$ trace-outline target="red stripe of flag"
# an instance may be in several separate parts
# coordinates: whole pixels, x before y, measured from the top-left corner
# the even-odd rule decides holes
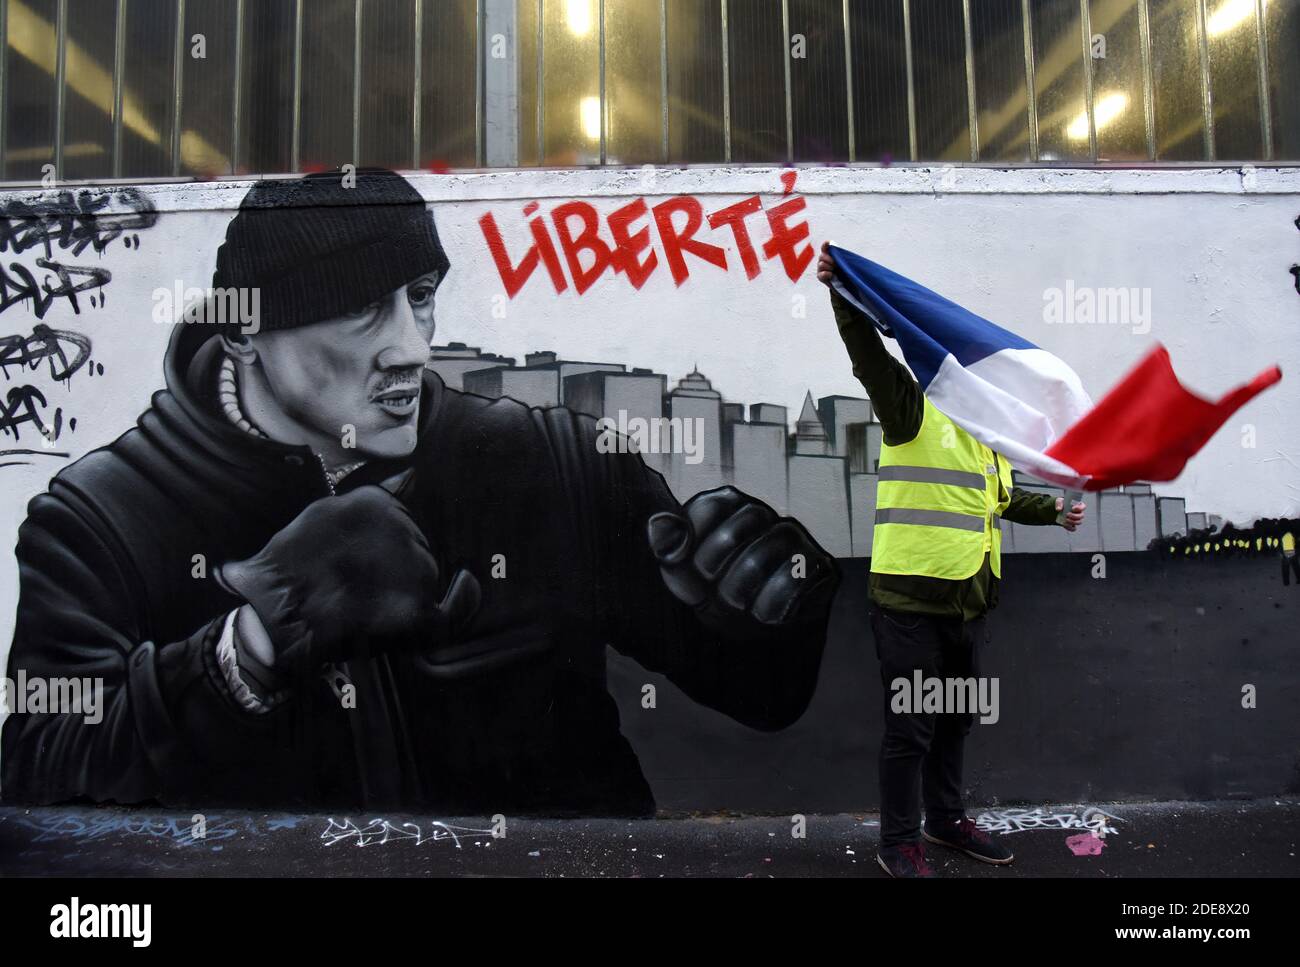
[[[1236,388],[1216,402],[1205,400],[1186,389],[1174,373],[1167,350],[1159,344],[1122,380],[1103,399],[1046,451],[1048,455],[1074,468],[1082,475],[1091,475],[1087,490],[1099,490],[1136,481],[1167,481],[1176,478],[1188,462],[1235,411],[1259,393],[1281,379],[1281,371],[1276,365],[1258,374],[1252,381]]]

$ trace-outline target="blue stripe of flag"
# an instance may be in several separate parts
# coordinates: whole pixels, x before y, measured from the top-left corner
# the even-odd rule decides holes
[[[1035,345],[956,304],[927,288],[872,261],[832,244],[828,249],[836,266],[836,277],[847,291],[872,317],[881,331],[897,340],[905,358],[924,389],[930,385],[945,357],[951,354],[965,368],[992,354],[1007,349],[1035,349]]]

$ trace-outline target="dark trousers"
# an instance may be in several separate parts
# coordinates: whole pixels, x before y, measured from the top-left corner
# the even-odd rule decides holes
[[[1284,585],[1289,587],[1291,572],[1295,573],[1297,579],[1297,583],[1300,584],[1300,555],[1293,553],[1288,555],[1284,552],[1282,558],[1282,580]]]
[[[923,678],[979,678],[980,652],[986,642],[986,618],[965,621],[886,609],[872,603],[870,616],[884,691],[884,729],[879,758],[879,779],[881,794],[881,846],[885,847],[917,842],[920,838],[921,808],[923,802],[928,823],[936,824],[963,818],[962,771],[964,745],[977,713],[893,712],[892,705],[896,693],[890,684],[899,677],[911,683],[918,668]]]

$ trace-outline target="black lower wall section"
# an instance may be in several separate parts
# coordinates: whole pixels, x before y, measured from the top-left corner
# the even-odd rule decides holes
[[[1152,552],[1105,554],[1105,578],[1094,578],[1094,554],[1009,555],[1004,558],[1000,606],[990,615],[991,640],[984,655],[982,674],[999,678],[1000,719],[994,724],[976,724],[967,742],[965,781],[972,804],[1253,797],[1300,792],[1300,585],[1282,586],[1279,558],[1165,562]],[[757,733],[689,700],[666,680],[611,652],[609,684],[620,705],[624,733],[636,748],[661,810],[802,813],[867,810],[878,807],[877,760],[885,700],[867,614],[868,560],[841,561],[844,573],[816,695],[802,720],[781,733]],[[641,708],[642,686],[657,685],[656,708]],[[1256,686],[1256,709],[1241,707],[1245,684]]]

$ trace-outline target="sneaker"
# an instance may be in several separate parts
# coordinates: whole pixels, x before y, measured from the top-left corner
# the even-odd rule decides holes
[[[1012,862],[1015,856],[1009,849],[994,840],[986,833],[978,828],[972,819],[964,817],[957,822],[931,825],[928,820],[922,831],[925,840],[963,852],[975,859],[991,864],[1004,865]]]
[[[894,847],[882,847],[877,854],[877,862],[891,877],[934,877],[934,872],[925,859],[923,843],[918,842]]]

